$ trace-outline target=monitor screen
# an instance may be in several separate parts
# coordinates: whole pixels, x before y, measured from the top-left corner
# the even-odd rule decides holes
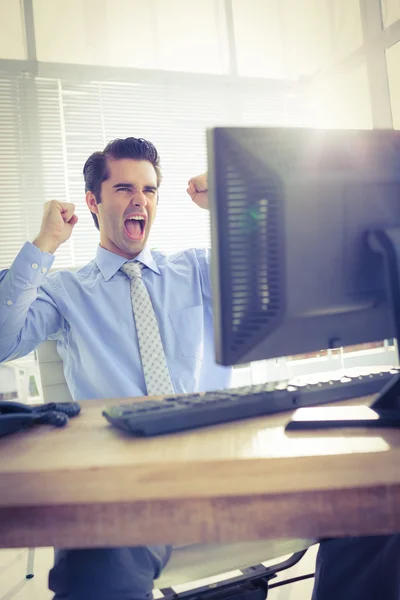
[[[369,342],[395,337],[394,326],[382,257],[369,246],[370,232],[400,225],[400,131],[378,130],[346,131],[293,128],[215,128],[208,132],[209,178],[212,246],[212,273],[216,352],[217,362],[227,365]]]

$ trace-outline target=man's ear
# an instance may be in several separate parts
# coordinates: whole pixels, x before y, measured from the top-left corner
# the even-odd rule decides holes
[[[98,212],[98,207],[96,199],[94,195],[91,191],[87,191],[89,192],[86,192],[86,202],[88,207],[91,212],[97,215],[98,215],[99,211]]]

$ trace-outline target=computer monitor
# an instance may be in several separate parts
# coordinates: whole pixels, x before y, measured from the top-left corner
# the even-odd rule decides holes
[[[288,128],[217,128],[209,131],[209,175],[212,247],[212,274],[217,362],[227,365],[382,340],[396,336],[382,257],[370,248],[368,232],[400,226],[400,132],[375,130],[347,131]]]
[[[400,325],[400,257],[400,200],[400,131],[384,130],[325,130],[294,128],[242,128],[214,128],[208,132],[209,178],[212,249],[212,271],[216,356],[217,362],[227,365],[370,342],[399,337]]]

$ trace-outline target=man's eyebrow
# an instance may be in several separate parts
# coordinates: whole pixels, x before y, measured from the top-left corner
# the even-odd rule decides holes
[[[113,188],[117,188],[121,187],[132,188],[137,187],[130,183],[125,183],[121,182],[123,183],[118,183],[113,186]]]
[[[121,182],[123,183],[118,183],[113,186],[114,189],[121,188],[126,188],[135,189],[137,186],[131,183],[127,183]],[[158,189],[157,186],[156,186],[152,184],[148,184],[143,187],[147,190],[152,190],[156,191]]]

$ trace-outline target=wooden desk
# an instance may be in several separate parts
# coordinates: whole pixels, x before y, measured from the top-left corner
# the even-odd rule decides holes
[[[387,430],[301,434],[285,434],[284,426],[291,414],[286,413],[151,439],[135,439],[109,426],[101,414],[102,408],[113,401],[90,401],[82,403],[82,414],[65,429],[52,429],[44,426],[0,440],[0,547],[17,547],[49,545],[68,547],[162,543],[222,542],[287,537],[311,538],[316,537],[400,532],[400,432]]]

